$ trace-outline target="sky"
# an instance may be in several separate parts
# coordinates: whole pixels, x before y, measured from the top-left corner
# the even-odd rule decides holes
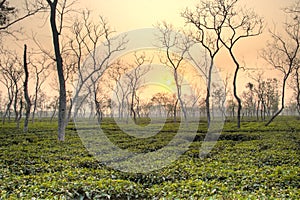
[[[192,8],[201,1],[198,0],[78,0],[77,5],[78,8],[86,8],[92,11],[94,16],[101,15],[108,21],[111,27],[115,30],[117,34],[134,30],[139,29],[152,27],[158,23],[164,21],[172,24],[176,27],[184,27],[184,22],[180,14],[187,7]],[[281,10],[281,9],[289,5],[294,1],[290,0],[241,0],[240,5],[254,10],[259,16],[263,17],[266,24],[266,27],[263,34],[255,38],[245,39],[236,51],[238,55],[239,60],[247,66],[245,67],[263,69],[267,71],[266,76],[277,76],[278,74],[274,73],[270,66],[266,66],[266,64],[258,55],[258,51],[265,47],[266,42],[269,38],[268,29],[273,28],[275,23],[279,28],[285,19]],[[40,20],[31,18],[19,24],[25,28],[28,36],[37,33],[45,46],[50,45],[51,40],[49,24],[45,19]],[[217,58],[216,65],[222,72],[223,78],[227,73],[232,74],[234,69],[233,63],[229,57],[225,55]],[[246,84],[245,79],[251,71],[240,71],[238,82],[242,86]],[[18,47],[22,48],[24,41],[13,41]],[[20,0],[11,0],[17,4]],[[244,89],[244,87],[240,87],[240,91]]]
[[[96,0],[87,0],[80,3],[85,7],[104,16],[115,30],[119,33],[141,28],[152,27],[159,22],[165,21],[173,24],[177,27],[184,27],[184,22],[180,14],[187,7],[192,8],[201,1],[197,0]],[[268,30],[273,28],[275,24],[280,27],[285,18],[281,9],[295,2],[291,0],[241,0],[240,5],[253,10],[264,19],[266,26],[263,34],[255,38],[246,39],[242,41],[240,46],[236,51],[241,62],[245,63],[246,67],[253,69],[253,68],[264,69],[267,77],[272,76],[278,77],[278,74],[259,57],[258,52],[265,47],[266,41],[269,40],[269,35]],[[225,77],[227,73],[232,74],[234,69],[231,59],[224,54],[217,59],[216,65],[222,72],[222,76]],[[252,71],[242,71],[241,69],[239,76],[238,81],[242,86],[246,84],[245,80]],[[245,89],[241,86],[241,90]]]

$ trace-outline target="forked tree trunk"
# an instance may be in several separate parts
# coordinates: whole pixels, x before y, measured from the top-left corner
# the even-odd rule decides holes
[[[181,95],[181,86],[178,80],[178,73],[177,69],[179,68],[174,68],[174,77],[175,83],[177,90],[177,95],[178,99],[177,100],[179,101],[181,109],[182,114],[183,112],[184,121],[188,120],[187,119],[187,115],[184,105]]]
[[[271,123],[272,123],[275,118],[282,112],[285,106],[285,96],[286,82],[288,78],[290,73],[289,73],[286,75],[285,76],[283,80],[282,92],[281,107],[271,118],[265,125],[266,126],[267,126]]]

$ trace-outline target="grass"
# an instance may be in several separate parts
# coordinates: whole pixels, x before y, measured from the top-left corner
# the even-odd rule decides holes
[[[268,127],[261,122],[248,121],[243,123],[241,129],[236,129],[234,122],[227,122],[217,143],[210,153],[204,158],[199,158],[199,152],[205,133],[205,124],[201,122],[198,129],[197,137],[186,152],[177,160],[170,165],[162,169],[147,173],[127,173],[111,169],[95,159],[83,145],[73,124],[68,125],[66,133],[66,139],[64,143],[57,142],[57,124],[45,122],[38,122],[30,125],[29,133],[24,134],[21,130],[14,128],[14,124],[7,123],[0,128],[0,199],[300,199],[300,125],[298,119],[290,117],[281,117]],[[106,134],[115,145],[133,152],[144,153],[162,148],[172,140],[178,129],[178,124],[167,122],[161,132],[154,136],[142,139],[126,135],[110,120],[105,120],[102,125]],[[146,124],[147,120],[139,122]]]

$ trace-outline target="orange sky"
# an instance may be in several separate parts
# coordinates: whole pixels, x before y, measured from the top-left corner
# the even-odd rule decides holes
[[[173,24],[178,27],[183,27],[184,25],[183,20],[180,14],[186,7],[194,8],[192,7],[201,1],[199,0],[121,0],[78,0],[77,6],[81,8],[87,8],[93,11],[93,16],[102,15],[107,19],[113,29],[114,29],[119,33],[125,32],[136,29],[152,27],[163,20]],[[273,23],[277,23],[279,27],[284,20],[284,17],[280,9],[294,2],[293,0],[241,0],[239,5],[244,5],[248,8],[253,8],[256,12],[258,14],[263,17],[267,25],[266,29],[262,35],[256,38],[247,39],[242,43],[243,47],[238,49],[241,59],[245,59],[247,65],[254,67],[257,62],[257,51],[263,48],[268,37],[268,28],[273,27]],[[42,20],[38,22],[34,19],[25,20],[22,24],[30,37],[33,28],[33,32],[37,32],[41,35],[50,37],[48,28],[49,26],[48,21]],[[11,0],[13,5],[17,5],[20,0]],[[23,40],[21,45],[17,42],[20,47],[23,47]],[[217,64],[222,64],[222,59]]]
[[[180,13],[187,7],[192,7],[197,4],[200,0],[122,0],[97,0],[97,2],[93,0],[88,0],[81,4],[106,17],[112,26],[119,32],[126,32],[126,31],[140,28],[151,27],[159,22],[164,20],[173,24],[176,26],[184,26],[183,20],[180,16]],[[263,34],[255,38],[247,39],[241,42],[241,47],[237,49],[240,60],[244,62],[248,68],[267,68],[263,60],[258,55],[258,51],[265,47],[266,40],[269,38],[268,29],[273,27],[274,23],[277,23],[279,28],[284,19],[281,9],[292,3],[292,0],[241,0],[240,5],[244,5],[248,8],[253,8],[257,13],[259,15],[263,17],[267,25]],[[233,69],[232,64],[229,58],[225,56],[220,56],[217,61],[216,65],[224,71],[223,76],[227,73],[233,73]],[[243,82],[249,71],[245,72],[240,71],[239,81],[242,85],[242,89],[244,89]],[[268,70],[267,75],[270,76],[270,70]]]
[[[120,33],[136,29],[151,27],[161,21],[166,21],[180,27],[184,26],[183,20],[180,16],[180,13],[187,7],[192,7],[201,1],[198,0],[119,0],[78,0],[78,7],[87,8],[93,11],[93,15],[102,15],[107,19],[113,29]],[[253,8],[258,14],[264,18],[267,25],[263,34],[259,37],[247,39],[241,43],[241,45],[237,52],[240,60],[245,62],[247,67],[254,68],[259,68],[262,66],[266,69],[265,63],[258,56],[258,51],[265,47],[266,40],[268,39],[268,29],[272,27],[274,23],[278,24],[278,28],[284,20],[284,17],[280,9],[289,5],[294,1],[290,0],[241,0],[240,4],[244,5],[248,8]],[[37,22],[31,18],[23,22],[22,24],[26,29],[28,35],[31,35],[31,29],[43,36],[43,41],[47,42],[51,42],[49,26],[48,22],[44,20]],[[227,72],[232,74],[234,67],[227,56],[220,56],[217,61],[216,65],[223,71],[223,77]],[[244,82],[248,72],[240,72],[239,79],[239,83],[243,86],[239,89],[243,90],[246,83]],[[24,41],[17,41],[16,43],[19,47],[23,47]],[[19,2],[19,0],[12,0],[12,2]],[[270,70],[265,74],[270,75]]]

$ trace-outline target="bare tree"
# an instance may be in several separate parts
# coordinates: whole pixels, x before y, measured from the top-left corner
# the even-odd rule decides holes
[[[225,110],[225,106],[224,106],[226,99],[226,93],[224,93],[224,88],[223,88],[217,84],[214,84],[213,82],[212,86],[213,90],[212,89],[212,94],[211,94],[214,100],[212,103],[212,117],[214,114],[213,106],[216,106],[218,110],[221,114],[222,118],[225,119],[226,115]],[[217,113],[216,110],[215,113]]]
[[[142,55],[137,55],[136,51],[134,54],[134,64],[128,64],[130,65],[129,69],[132,70],[127,73],[126,74],[130,88],[131,95],[130,96],[130,116],[133,117],[135,123],[138,113],[138,103],[135,110],[134,106],[135,108],[135,101],[138,102],[138,99],[137,90],[140,89],[143,83],[143,78],[150,70],[152,61],[147,59],[145,53],[140,54]],[[148,63],[147,66],[142,66],[147,63]]]
[[[207,93],[206,104],[209,104],[210,89],[212,68],[215,57],[223,45],[228,51],[236,67],[233,80],[233,90],[234,96],[238,103],[237,122],[237,126],[240,127],[242,103],[237,93],[237,80],[238,72],[240,68],[240,64],[234,51],[235,48],[240,40],[244,38],[256,36],[262,33],[263,22],[254,12],[238,8],[237,6],[238,0],[231,0],[227,1],[221,0],[216,0],[212,1],[205,1],[200,5],[196,7],[196,11],[192,12],[188,10],[183,13],[183,16],[187,22],[195,26],[198,32],[194,38],[202,44],[209,53],[211,60],[209,70],[207,76],[208,83],[207,84]],[[207,110],[207,117],[210,118],[208,108]]]
[[[50,8],[50,22],[52,34],[53,43],[54,51],[55,55],[56,67],[59,83],[59,97],[58,120],[58,140],[60,141],[64,141],[65,139],[66,116],[67,102],[65,77],[63,63],[63,57],[62,59],[60,36],[62,32],[63,26],[64,15],[71,10],[68,10],[72,4],[73,3],[69,4],[68,5],[67,0],[60,1],[56,0],[50,1],[52,0],[46,0]]]
[[[21,87],[20,84],[21,79],[22,81],[23,72],[24,72],[21,67],[22,65],[19,60],[15,53],[7,51],[6,51],[2,53],[2,57],[1,61],[0,66],[2,72],[1,74],[3,79],[0,79],[0,81],[4,84],[6,88],[8,93],[8,97],[9,101],[8,100],[7,107],[2,121],[4,124],[6,116],[8,115],[10,120],[10,110],[12,105],[14,110],[15,116],[15,122],[18,122],[20,111],[19,113],[18,105],[20,102],[19,100]]]
[[[105,77],[109,79],[104,81],[100,81],[106,83],[107,87],[110,88],[113,93],[115,98],[113,98],[113,99],[117,105],[118,109],[118,117],[121,119],[125,117],[126,105],[126,99],[127,101],[129,94],[130,96],[130,86],[125,82],[124,81],[124,77],[122,80],[123,74],[125,78],[125,75],[128,70],[128,66],[121,61],[122,60],[118,60],[108,69],[107,73],[108,77]]]
[[[227,49],[236,67],[235,70],[233,80],[233,94],[238,104],[237,117],[237,127],[240,128],[241,117],[242,103],[237,92],[237,81],[238,73],[241,67],[240,63],[238,59],[234,50],[237,45],[241,39],[257,36],[261,34],[263,29],[263,22],[261,18],[253,11],[242,9],[237,8],[237,4],[238,0],[230,0],[227,4],[227,1],[219,0],[222,15],[226,16],[225,25],[222,32],[227,34],[225,34],[221,37],[221,41],[226,49]]]
[[[222,14],[219,9],[220,9],[217,5],[220,1],[203,1],[198,5],[197,5],[195,10],[193,11],[186,9],[186,11],[182,13],[183,18],[185,19],[187,24],[191,24],[195,31],[192,31],[191,36],[206,49],[210,58],[209,64],[205,63],[205,67],[191,56],[190,57],[194,63],[199,69],[206,78],[206,97],[205,101],[206,105],[206,113],[207,117],[208,127],[210,126],[211,117],[210,108],[210,103],[212,75],[215,59],[218,53],[222,46],[222,44],[220,40],[221,36],[222,27],[224,26],[225,20],[227,16]]]
[[[298,63],[295,68],[294,78],[293,79],[290,87],[293,89],[295,98],[296,100],[296,108],[299,114],[300,114],[300,71],[299,73],[300,68],[300,64]]]
[[[37,103],[42,86],[45,82],[49,74],[47,71],[53,63],[48,61],[50,60],[49,59],[45,54],[41,55],[39,54],[36,59],[31,59],[29,56],[29,61],[31,68],[32,66],[32,71],[34,74],[35,83],[34,92],[33,103],[33,107],[31,119],[32,123],[34,123],[36,111],[37,111]]]
[[[247,90],[242,93],[243,103],[243,109],[246,113],[246,117],[247,116],[251,117],[255,115],[256,107],[256,100],[254,95],[255,87],[254,89],[254,84],[250,82],[248,82],[245,87],[246,87]]]
[[[257,98],[256,109],[256,114],[257,122],[259,119],[259,112],[261,117],[261,118],[264,122],[265,118],[266,108],[265,93],[266,89],[265,88],[265,82],[263,78],[263,73],[260,72],[254,75],[250,75],[250,76],[255,82],[254,91]]]
[[[277,31],[270,31],[271,36],[272,38],[272,42],[267,44],[267,46],[262,52],[262,57],[271,65],[277,70],[283,74],[282,81],[281,101],[281,105],[280,109],[276,112],[266,124],[267,127],[283,110],[285,106],[285,97],[287,80],[295,69],[297,65],[297,59],[299,55],[300,41],[300,16],[298,12],[290,12],[286,10],[284,12],[286,13],[288,22],[284,23],[284,35],[276,32]]]
[[[104,112],[109,113],[107,112],[111,112],[111,100],[108,96],[107,88],[101,87],[102,85],[98,83],[93,85],[94,100],[96,108],[96,114],[98,119],[98,123],[100,124],[103,118],[104,114]]]
[[[76,89],[73,100],[78,98],[79,94],[81,94],[83,90],[87,90],[98,82],[98,81],[104,73],[110,66],[109,59],[117,52],[123,50],[126,43],[125,38],[113,38],[114,31],[112,31],[108,23],[104,18],[100,16],[98,23],[94,22],[93,21],[89,11],[83,11],[80,19],[76,19],[71,28],[72,36],[68,39],[70,40],[69,44],[74,58],[76,61],[75,67],[75,71],[77,75],[77,79],[75,80],[76,84],[77,82]],[[97,50],[98,45],[105,43],[105,52],[101,52],[101,56]],[[76,101],[78,109],[85,99],[84,97],[81,102]],[[72,109],[72,103],[69,108],[69,114]],[[74,114],[76,117],[77,110],[75,108]],[[84,59],[86,59],[85,64],[82,64]],[[69,121],[71,115],[69,115],[67,120]]]
[[[293,82],[291,87],[292,87],[293,91],[294,90],[296,101],[297,106],[296,107],[299,114],[300,114],[300,72],[299,74],[300,66],[300,60],[299,56],[297,57],[295,61],[295,69]],[[296,1],[294,5],[286,8],[283,10],[288,14],[294,15],[295,19],[299,18],[300,12],[300,0]]]
[[[198,103],[199,101],[199,100],[204,92],[199,87],[195,87],[193,92],[189,95],[185,95],[189,100],[190,101],[186,102],[186,107],[190,108],[189,109],[190,114],[194,117],[196,116],[197,112],[197,107],[199,107]]]
[[[8,117],[9,122],[10,121],[11,111],[11,107],[13,102],[14,94],[14,85],[12,79],[10,79],[9,73],[5,72],[7,71],[5,70],[7,65],[11,65],[5,61],[4,62],[2,58],[1,60],[1,70],[2,72],[0,81],[6,88],[7,92],[8,102],[6,103],[6,107],[4,113],[2,117],[2,124],[6,123],[5,122],[6,117]]]
[[[169,67],[173,70],[173,75],[177,91],[177,96],[184,119],[185,121],[187,118],[187,114],[182,97],[182,88],[181,81],[182,81],[179,73],[180,67],[183,67],[189,50],[193,43],[190,37],[189,37],[184,34],[179,32],[180,31],[175,31],[173,27],[165,22],[161,23],[163,24],[157,26],[160,32],[159,39],[160,43],[161,41],[160,47],[165,49],[166,51],[166,55],[161,56],[160,61],[165,65]]]

